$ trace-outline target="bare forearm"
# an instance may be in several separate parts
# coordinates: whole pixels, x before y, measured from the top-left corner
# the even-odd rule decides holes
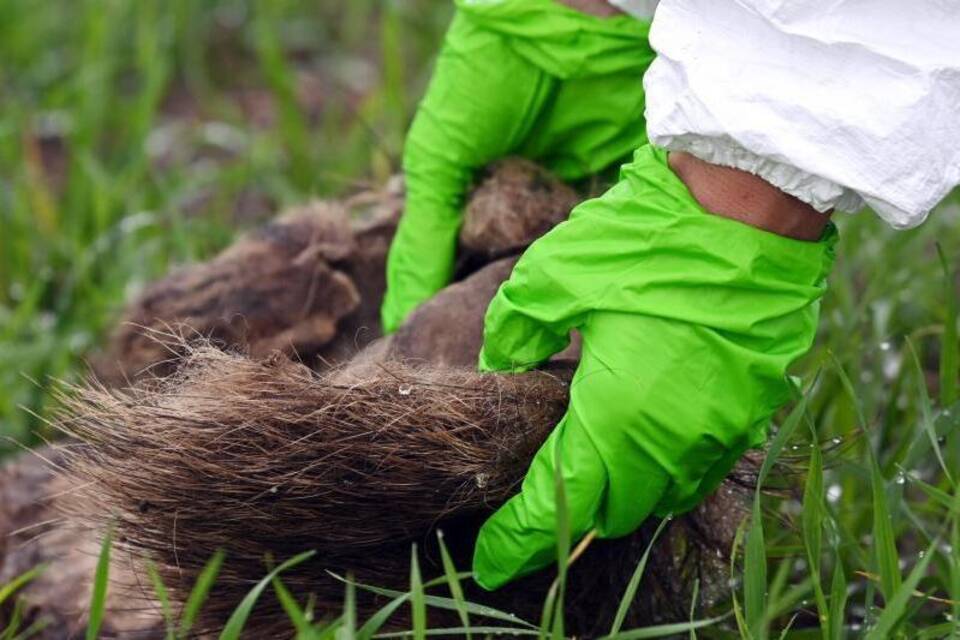
[[[560,3],[587,14],[603,17],[608,17],[622,13],[619,9],[608,3],[607,0],[558,0]]]
[[[830,218],[830,213],[821,213],[802,201],[783,192],[761,178],[744,171],[707,163],[687,153],[674,152],[669,155],[669,166],[685,184],[698,203],[711,213],[738,220],[744,223],[776,234],[801,240],[814,241],[820,238]]]

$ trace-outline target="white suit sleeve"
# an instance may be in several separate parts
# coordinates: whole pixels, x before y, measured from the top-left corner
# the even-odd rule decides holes
[[[641,20],[650,20],[653,16],[659,0],[608,0],[609,4],[615,6]]]
[[[960,1],[903,0],[661,0],[653,21],[651,43],[659,55],[645,76],[648,134],[654,144],[691,153],[707,161],[746,170],[821,210],[855,211],[865,203],[896,228],[916,226],[960,181]]]

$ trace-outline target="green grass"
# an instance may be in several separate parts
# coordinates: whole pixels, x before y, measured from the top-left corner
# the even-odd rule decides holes
[[[428,0],[325,2],[313,0],[202,1],[194,0],[4,0],[0,5],[0,433],[26,443],[36,442],[34,434],[51,408],[46,391],[50,377],[72,378],[110,325],[125,297],[175,264],[205,258],[226,244],[239,229],[260,221],[283,206],[313,197],[337,194],[359,183],[380,183],[397,169],[404,130],[429,72],[428,65],[450,11]],[[13,446],[0,438],[0,455]]]
[[[450,11],[448,4],[420,0],[325,2],[314,0],[5,0],[0,3],[0,436],[0,456],[46,437],[42,420],[53,409],[47,391],[50,379],[80,376],[84,358],[100,341],[126,297],[176,264],[208,257],[237,233],[288,204],[382,181],[396,170],[404,132]],[[758,495],[736,561],[731,600],[715,612],[695,612],[696,617],[736,613],[709,625],[672,628],[685,637],[815,638],[942,637],[960,633],[960,494],[955,483],[960,466],[956,273],[960,253],[959,198],[953,197],[921,229],[895,233],[869,214],[841,220],[839,259],[823,304],[820,335],[811,354],[797,368],[804,397],[776,421],[773,452],[783,467],[768,467],[767,487],[784,486],[783,468],[796,471],[790,495]],[[277,575],[259,585],[259,597],[279,597],[301,638],[372,637],[398,607],[414,607],[417,638],[429,633],[429,609],[440,606],[457,612],[466,630],[483,610],[463,599],[460,572],[446,561],[441,578],[421,575],[414,561],[409,593],[380,591],[392,606],[366,621],[355,618],[354,591],[378,589],[346,580],[344,614],[325,627],[314,623]],[[497,623],[519,634],[563,637],[563,571],[541,622],[522,624],[503,613]],[[216,556],[180,620],[168,619],[170,638],[187,634],[224,560]],[[12,600],[30,575],[0,589],[0,600]],[[5,640],[23,632],[12,624],[0,632]],[[562,567],[573,541],[566,540],[559,553]],[[620,631],[617,638],[665,631]]]

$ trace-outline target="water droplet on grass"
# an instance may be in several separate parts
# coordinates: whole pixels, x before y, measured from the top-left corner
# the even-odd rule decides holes
[[[839,484],[835,484],[830,486],[827,490],[827,498],[829,502],[834,503],[838,502],[842,496],[842,488]]]

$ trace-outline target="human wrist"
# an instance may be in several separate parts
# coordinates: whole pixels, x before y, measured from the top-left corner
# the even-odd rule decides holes
[[[829,221],[831,212],[821,213],[808,204],[784,192],[756,175],[734,168],[711,164],[685,152],[670,152],[668,163],[671,169],[687,187],[691,194],[704,209],[713,214],[734,219],[749,225],[783,236],[805,241],[815,241],[822,237],[825,228]]]
[[[559,3],[581,12],[598,17],[608,17],[622,14],[621,10],[611,4],[606,0],[557,0]]]

